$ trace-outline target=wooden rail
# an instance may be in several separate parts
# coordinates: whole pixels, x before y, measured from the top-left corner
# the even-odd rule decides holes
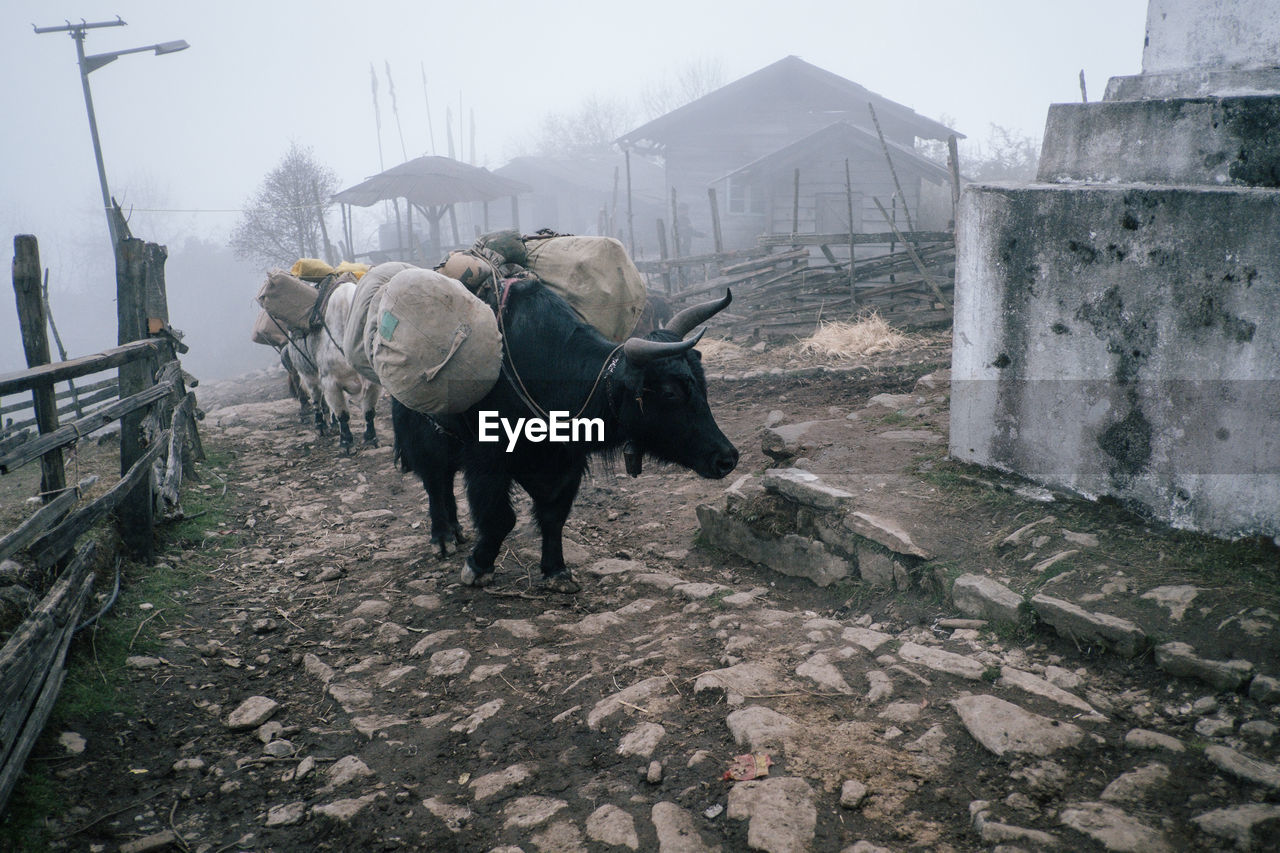
[[[41,491],[45,504],[13,530],[0,537],[0,559],[13,558],[43,571],[56,570],[59,577],[32,613],[10,635],[0,650],[0,812],[49,714],[65,675],[64,660],[95,578],[89,570],[94,544],[79,544],[84,533],[113,513],[124,544],[136,559],[151,560],[153,547],[152,523],[157,500],[164,510],[177,507],[184,461],[202,458],[195,422],[195,396],[187,392],[175,349],[183,349],[173,338],[148,338],[149,330],[169,328],[163,276],[164,248],[126,236],[117,246],[118,347],[50,365],[44,303],[37,288],[40,266],[36,238],[21,234],[15,238],[14,287],[29,369],[0,376],[0,396],[31,391],[32,403],[7,406],[5,412],[34,408],[37,437],[25,430],[0,439],[0,476],[39,460],[42,468]],[[120,478],[107,491],[84,504],[81,485],[66,487],[61,449],[118,419],[121,425]],[[118,400],[60,426],[58,416],[77,407],[58,408],[53,384],[115,368],[119,376],[78,389],[80,407],[120,396]],[[152,471],[159,461],[166,466],[157,478]]]

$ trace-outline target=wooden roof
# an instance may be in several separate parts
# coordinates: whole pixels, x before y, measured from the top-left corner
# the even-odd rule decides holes
[[[912,109],[875,93],[858,84],[809,63],[795,56],[787,57],[745,76],[637,128],[616,140],[618,144],[643,150],[660,151],[670,139],[719,116],[750,111],[770,102],[786,103],[789,108],[806,108],[814,115],[830,114],[830,118],[842,118],[860,125],[872,126],[867,103],[873,104],[882,123],[907,130],[915,137],[944,140],[950,135],[964,136],[934,120],[919,115]]]
[[[831,125],[745,165],[717,179],[758,177],[802,166],[825,151],[836,150],[861,150],[872,152],[878,160],[883,160],[883,150],[877,135],[845,122],[839,122]],[[885,140],[896,170],[905,173],[918,174],[933,183],[946,183],[950,178],[948,171],[940,165],[899,144]]]

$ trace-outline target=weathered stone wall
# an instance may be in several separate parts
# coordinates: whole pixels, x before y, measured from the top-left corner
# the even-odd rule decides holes
[[[1148,75],[1198,68],[1212,69],[1273,67],[1280,63],[1280,18],[1275,0],[1233,0],[1229,3],[1209,2],[1205,0],[1149,0],[1145,43],[1142,62],[1143,73]]]
[[[1166,522],[1225,535],[1261,534],[1280,536],[1280,290],[1280,194],[1273,190],[1135,185],[1036,185],[1021,187],[975,185],[965,189],[958,225],[957,288],[950,451],[958,459],[1007,470],[1091,496],[1113,495]]]

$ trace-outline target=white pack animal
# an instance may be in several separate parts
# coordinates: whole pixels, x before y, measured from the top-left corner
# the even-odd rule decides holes
[[[349,281],[336,285],[325,309],[323,327],[308,332],[302,339],[294,338],[285,348],[299,374],[304,386],[315,402],[315,423],[321,435],[327,435],[327,419],[322,409],[326,408],[337,419],[339,430],[339,443],[344,453],[349,453],[355,441],[349,425],[350,415],[347,397],[359,400],[365,421],[364,444],[377,446],[377,438],[374,422],[374,410],[382,389],[380,385],[359,375],[348,362],[341,345],[357,286]]]

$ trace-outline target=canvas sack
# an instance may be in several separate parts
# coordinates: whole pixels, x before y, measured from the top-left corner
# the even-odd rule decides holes
[[[306,333],[309,329],[311,313],[319,294],[315,287],[286,272],[275,270],[270,273],[257,295],[257,300],[262,307],[285,328],[292,332]]]
[[[377,312],[377,327],[372,340],[371,362],[381,384],[404,405],[427,414],[448,414],[461,412],[480,401],[497,382],[501,366],[500,338],[496,318],[489,306],[469,292],[464,285],[433,270],[411,269],[396,273],[383,289]]]
[[[471,293],[476,293],[484,283],[491,280],[494,276],[494,268],[488,261],[471,252],[455,251],[450,253],[439,271],[448,277],[461,282]]]
[[[261,344],[277,348],[285,346],[288,342],[288,338],[286,334],[264,309],[261,309],[254,324],[251,339],[255,343]]]
[[[647,295],[644,279],[629,257],[622,243],[615,238],[594,236],[526,237],[527,266],[552,290],[566,300],[581,317],[610,339],[619,342],[630,336],[645,306]]]
[[[387,262],[375,266],[362,276],[357,287],[344,331],[342,346],[348,362],[365,379],[375,382],[379,381],[370,359],[372,340],[377,328],[378,318],[378,309],[383,289],[393,276],[406,269],[417,269],[414,265],[404,262]]]

